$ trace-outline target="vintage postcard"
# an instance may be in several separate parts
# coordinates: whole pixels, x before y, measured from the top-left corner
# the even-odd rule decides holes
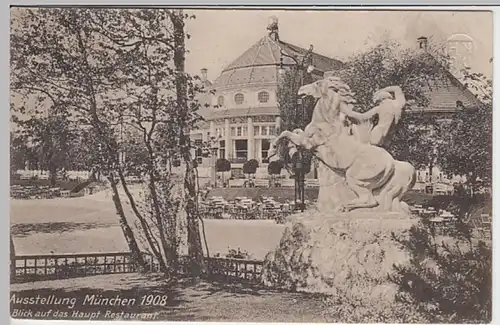
[[[10,39],[10,312],[13,319],[68,320],[396,323],[489,323],[492,315],[492,112],[493,16],[489,11],[378,10],[310,10],[274,10],[234,8],[12,7]]]

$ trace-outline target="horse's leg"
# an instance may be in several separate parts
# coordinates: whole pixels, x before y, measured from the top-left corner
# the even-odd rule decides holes
[[[346,174],[346,180],[347,184],[352,191],[359,197],[343,205],[340,210],[347,211],[345,212],[355,209],[364,208],[368,208],[377,207],[378,203],[373,194],[372,190],[366,187],[367,184],[354,177],[349,175],[349,169]]]
[[[272,144],[272,148],[276,148],[277,147],[277,143],[284,138],[288,138],[294,144],[299,146],[303,146],[307,143],[307,139],[304,137],[304,133],[303,132],[298,134],[287,130],[283,131],[276,139],[275,138]]]

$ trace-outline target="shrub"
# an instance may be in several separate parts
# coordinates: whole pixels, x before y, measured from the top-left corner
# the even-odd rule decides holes
[[[399,285],[398,302],[413,306],[432,322],[464,323],[476,322],[487,323],[491,321],[492,305],[492,248],[483,241],[472,238],[472,232],[469,226],[458,220],[455,226],[451,226],[450,231],[446,237],[439,237],[431,224],[424,220],[410,230],[410,236],[408,240],[399,242],[411,253],[411,263],[405,266],[395,265],[395,275],[391,277],[392,281]]]

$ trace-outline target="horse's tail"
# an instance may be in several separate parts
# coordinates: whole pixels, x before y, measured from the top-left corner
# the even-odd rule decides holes
[[[386,185],[388,183],[395,173],[396,168],[396,164],[394,159],[388,159],[385,167],[383,176],[380,178],[379,182],[378,182],[380,186],[379,187]]]

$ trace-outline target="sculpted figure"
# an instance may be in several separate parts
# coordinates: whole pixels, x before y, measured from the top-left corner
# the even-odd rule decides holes
[[[347,102],[342,103],[340,107],[342,113],[362,124],[368,122],[372,126],[371,120],[376,116],[378,116],[378,123],[370,130],[369,137],[369,142],[374,145],[382,145],[384,141],[386,141],[391,130],[396,126],[400,119],[403,108],[407,102],[403,92],[399,86],[390,86],[377,91],[373,96],[373,102],[378,105],[364,113],[353,112],[353,105]],[[394,99],[391,94],[394,93]],[[356,125],[353,129],[356,130]]]
[[[415,177],[414,169],[410,164],[396,161],[385,149],[367,142],[362,142],[350,132],[350,128],[345,123],[345,117],[355,112],[349,106],[355,102],[349,87],[338,78],[331,77],[300,87],[299,95],[310,95],[317,99],[311,123],[304,130],[284,131],[274,140],[271,151],[275,150],[278,142],[283,138],[287,138],[294,144],[314,151],[318,160],[343,178],[349,189],[354,193],[356,197],[343,202],[336,208],[340,211],[347,211],[360,208],[373,208],[378,206],[385,211],[399,211],[406,208],[400,202],[401,196],[411,187]],[[399,95],[398,102],[385,102],[384,106],[380,103],[376,112],[381,115],[388,116],[389,106],[392,103],[391,112],[396,111],[396,103],[402,108]],[[382,138],[388,134],[382,128],[373,135]],[[396,100],[389,98],[381,91],[378,95],[385,100]],[[393,114],[390,122],[391,126],[395,119],[399,119],[398,114]],[[333,197],[343,193],[332,193]],[[366,118],[366,114],[358,117]]]
[[[313,115],[312,121],[301,134],[285,131],[274,140],[273,149],[282,138],[289,138],[294,144],[315,150],[319,160],[337,173],[343,174],[348,187],[356,194],[356,198],[338,206],[338,211],[348,211],[358,208],[372,208],[379,205],[372,192],[387,183],[394,173],[394,160],[390,154],[382,148],[358,142],[356,138],[346,132],[339,106],[342,101],[342,88],[346,94],[348,87],[339,80],[324,79],[305,86],[299,90],[299,94],[310,95],[318,99]]]

